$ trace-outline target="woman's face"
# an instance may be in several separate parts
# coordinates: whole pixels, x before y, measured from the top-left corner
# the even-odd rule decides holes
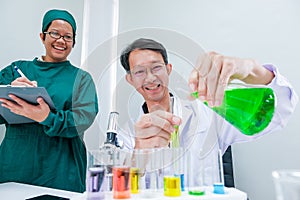
[[[73,40],[71,41],[67,41],[62,37],[58,39],[53,38],[49,33],[50,32],[57,34],[55,35],[59,34],[60,36],[67,36],[74,37],[73,34],[73,30],[71,25],[67,22],[63,20],[53,20],[49,27],[47,31],[48,33],[45,34],[45,39],[42,37],[44,37],[42,32],[40,35],[41,38],[46,50],[46,56],[44,57],[44,61],[49,62],[59,62],[66,61],[68,56],[70,53],[72,49],[73,45]]]

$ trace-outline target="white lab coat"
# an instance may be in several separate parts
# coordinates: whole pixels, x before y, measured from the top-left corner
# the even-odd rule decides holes
[[[276,108],[272,120],[268,126],[261,132],[252,136],[248,136],[243,134],[237,129],[213,111],[198,100],[193,101],[181,100],[175,97],[174,107],[174,114],[180,116],[182,119],[182,123],[179,130],[180,138],[180,146],[186,150],[186,155],[190,154],[191,158],[189,161],[185,160],[185,173],[191,175],[199,181],[203,180],[205,185],[211,185],[222,180],[222,174],[220,174],[220,167],[218,164],[218,153],[224,154],[228,146],[235,143],[251,141],[256,139],[264,135],[281,129],[286,125],[298,102],[298,97],[294,90],[286,78],[280,75],[277,68],[271,65],[265,65],[266,68],[274,72],[275,76],[271,83],[268,86],[272,88],[276,96]],[[121,131],[119,135],[120,139],[124,141],[125,148],[130,149],[134,149],[134,124],[137,119],[131,119],[126,132]],[[143,113],[142,108],[141,110],[141,116]]]

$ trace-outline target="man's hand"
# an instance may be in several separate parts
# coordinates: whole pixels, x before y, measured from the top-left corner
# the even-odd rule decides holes
[[[168,145],[170,141],[171,137],[171,133],[175,130],[173,125],[178,125],[181,123],[181,119],[171,113],[161,110],[156,110],[156,111],[146,114],[144,114],[141,118],[135,125],[135,134],[136,132],[135,139],[135,148],[138,149],[153,148],[164,147]]]
[[[224,93],[228,83],[233,79],[237,79],[249,84],[267,84],[271,82],[274,76],[274,74],[252,59],[243,59],[234,57],[224,56],[215,52],[209,52],[200,56],[194,69],[191,73],[189,80],[189,85],[193,93],[197,91],[200,100],[204,100],[208,102],[209,106],[220,106],[223,100]]]
[[[1,106],[2,106],[8,109],[12,112],[16,114],[24,116],[38,122],[41,122],[45,120],[48,116],[50,112],[50,109],[48,105],[42,98],[38,98],[37,101],[38,105],[34,105],[30,104],[14,95],[9,95],[9,96],[13,101],[8,100],[6,99],[0,98]]]

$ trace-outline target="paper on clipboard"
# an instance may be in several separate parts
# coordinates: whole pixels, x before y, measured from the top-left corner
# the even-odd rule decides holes
[[[37,103],[36,99],[41,96],[48,105],[49,105],[50,109],[54,110],[55,108],[54,104],[47,91],[44,87],[22,87],[6,85],[1,85],[0,88],[0,98],[3,98],[11,100],[11,98],[7,95],[12,94],[32,104],[37,104]],[[33,121],[33,120],[17,114],[10,112],[10,110],[1,106],[0,107],[0,115],[10,124],[31,123],[36,121]]]

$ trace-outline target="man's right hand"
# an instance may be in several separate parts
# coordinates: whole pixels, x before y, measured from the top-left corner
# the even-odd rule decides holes
[[[171,133],[175,130],[173,125],[180,125],[181,121],[179,117],[172,114],[172,113],[161,110],[156,110],[156,111],[143,115],[140,119],[135,125],[135,148],[137,149],[154,148],[165,147],[169,144],[171,137]]]

